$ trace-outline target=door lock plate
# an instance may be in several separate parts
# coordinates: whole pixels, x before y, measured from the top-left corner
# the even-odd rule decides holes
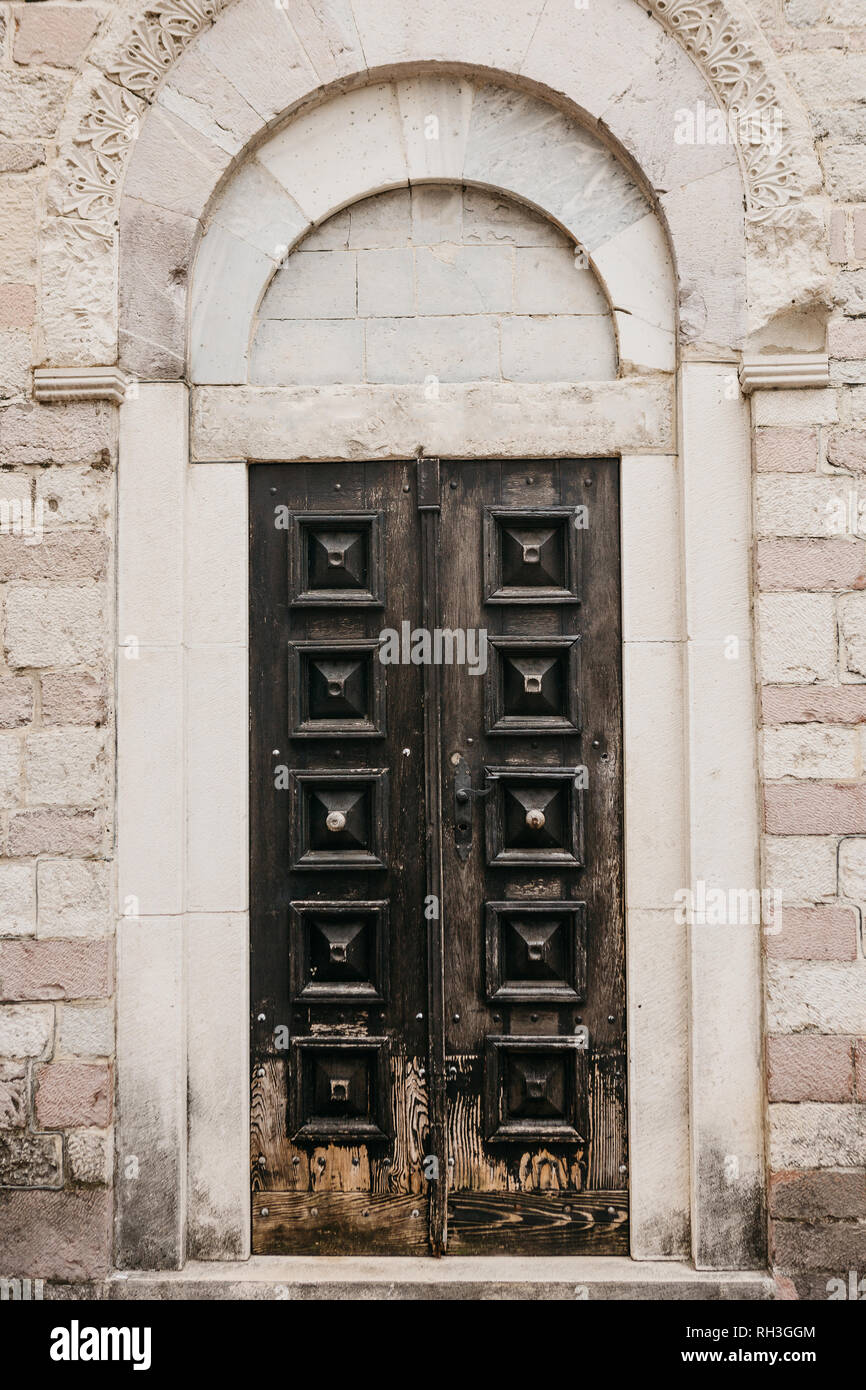
[[[456,852],[463,863],[467,860],[471,851],[473,828],[473,818],[471,776],[471,771],[465,759],[459,756],[454,765],[454,837]]]

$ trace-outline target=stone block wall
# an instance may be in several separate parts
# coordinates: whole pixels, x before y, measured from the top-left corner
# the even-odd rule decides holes
[[[41,288],[65,275],[73,252],[55,235],[39,243],[49,172],[75,77],[110,29],[144,11],[107,0],[0,3],[0,1274],[76,1280],[101,1275],[110,1267],[114,1025],[113,982],[113,597],[115,409],[106,403],[39,405],[32,396],[32,369],[46,361],[45,326],[36,317]],[[761,392],[754,402],[755,602],[760,665],[766,884],[784,894],[782,931],[766,936],[766,1040],[772,1256],[784,1295],[827,1298],[829,1280],[866,1275],[866,965],[863,918],[866,895],[866,25],[866,0],[746,0],[807,113],[832,206],[825,229],[838,297],[830,328],[831,380],[828,390]],[[376,262],[377,244],[353,247],[367,262],[352,261],[354,308],[333,318],[357,332],[368,302],[405,337],[399,270]],[[512,308],[528,316],[550,313],[543,299],[512,299]],[[276,338],[300,311],[263,314]],[[464,214],[460,249],[471,250]],[[287,293],[276,280],[270,307]],[[309,241],[305,252],[339,250]]]
[[[766,881],[785,895],[781,932],[767,938],[766,1004],[772,1258],[789,1291],[826,1299],[829,1279],[866,1274],[866,971],[863,924],[866,885],[866,383],[866,5],[860,0],[772,0],[754,7],[809,116],[833,208],[827,221],[828,250],[836,269],[836,308],[829,327],[831,387],[827,391],[767,393],[755,403],[756,576],[761,692]]]
[[[302,241],[273,279],[261,305],[251,358],[250,381],[255,385],[400,384],[419,382],[601,380],[617,376],[616,342],[609,307],[590,267],[581,267],[577,247],[551,223],[508,199],[477,189],[435,185],[377,195],[332,218]]]
[[[3,1272],[79,1278],[106,1271],[110,1260],[114,1020],[111,880],[113,753],[111,674],[115,421],[108,405],[37,406],[15,393],[0,410],[0,572],[3,644],[0,690],[0,1062],[0,1260]],[[23,291],[5,302],[23,303]]]

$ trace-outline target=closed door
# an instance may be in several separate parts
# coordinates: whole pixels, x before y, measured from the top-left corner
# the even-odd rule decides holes
[[[463,463],[423,459],[416,463],[258,465],[251,468],[251,805],[253,1250],[262,1253],[627,1253],[624,972],[622,913],[620,632],[617,465],[613,459]]]

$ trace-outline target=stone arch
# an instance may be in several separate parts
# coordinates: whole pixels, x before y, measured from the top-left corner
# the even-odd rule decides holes
[[[687,936],[672,916],[672,894],[687,882],[757,882],[754,719],[749,590],[750,461],[745,401],[729,389],[734,359],[747,340],[745,187],[733,145],[676,144],[676,109],[714,96],[681,47],[630,0],[568,13],[589,24],[557,42],[565,5],[422,11],[419,20],[364,1],[285,11],[264,0],[239,0],[180,57],[149,107],[126,172],[121,219],[121,359],[140,381],[122,413],[119,482],[121,632],[144,633],[142,662],[121,665],[118,828],[121,898],[150,874],[162,848],[173,869],[140,902],[177,954],[223,931],[226,960],[245,961],[247,664],[246,460],[404,458],[418,446],[450,458],[567,457],[596,451],[622,457],[627,737],[626,890],[631,916],[632,1172],[637,1256],[693,1256],[699,1267],[752,1267],[762,1259],[763,1141],[759,1056],[759,942]],[[587,249],[620,319],[620,380],[585,383],[457,383],[430,407],[416,386],[313,389],[249,386],[242,361],[189,390],[188,309],[192,297],[194,346],[217,318],[246,346],[255,308],[285,249],[332,213],[373,191],[452,179],[504,190],[566,228]],[[157,1220],[164,1263],[183,1261],[183,1250],[245,1253],[249,1210],[243,1026],[248,1002],[241,968],[215,978],[208,1006],[226,1020],[226,1040],[213,1048],[201,1019],[199,966],[190,955],[186,973],[195,986],[185,1013],[178,970],[160,998],[166,1036],[175,1040],[181,1082],[169,1098],[145,1048],[124,1049],[119,1066],[124,1152],[149,1143],[158,1114],[161,1152],[145,1183],[119,1190],[121,1255],[135,1264],[143,1221]],[[150,691],[160,687],[159,721],[187,753],[182,792],[156,790],[166,804],[151,833],[138,833],[136,801],[154,763]],[[136,950],[157,969],[170,951],[121,922],[121,993],[126,1011],[140,995]],[[220,720],[192,720],[203,691],[221,698]],[[665,287],[655,325],[641,301],[649,283]],[[432,105],[447,138],[427,143],[421,127]],[[718,1155],[737,1154],[737,1179],[723,1187]],[[739,633],[744,660],[725,661],[721,638]],[[629,318],[656,330],[631,350]],[[661,745],[667,768],[662,806],[655,758]],[[279,212],[270,223],[261,188],[270,187]],[[726,710],[726,739],[716,736],[719,706]],[[164,575],[160,591],[141,576]]]
[[[183,150],[204,167],[190,188],[197,205],[180,214],[196,221],[239,149],[261,130],[330,88],[360,85],[403,66],[459,66],[499,74],[573,108],[616,142],[652,184],[671,232],[678,267],[689,261],[689,242],[704,236],[701,258],[717,278],[728,254],[738,256],[741,279],[748,258],[750,321],[733,325],[726,347],[740,348],[746,328],[759,335],[772,322],[770,343],[789,346],[791,313],[825,308],[828,298],[819,168],[798,106],[752,21],[721,0],[616,0],[580,11],[568,0],[533,0],[529,5],[480,3],[457,11],[441,0],[409,18],[397,1],[312,4],[297,0],[276,7],[272,0],[155,0],[129,34],[118,38],[119,20],[98,40],[68,108],[43,231],[47,361],[106,361],[114,341],[112,261],[120,188],[133,150],[130,179],[161,145]],[[677,145],[672,137],[677,111],[701,103],[751,117],[778,114],[779,147],[737,141],[721,147]],[[744,197],[748,215],[732,254],[725,235],[708,237],[720,209],[736,207]],[[177,251],[172,283],[162,291],[176,290],[190,247],[181,223],[170,229]],[[50,252],[61,244],[79,269],[57,281],[51,275]],[[703,286],[680,268],[680,293],[699,316]]]
[[[621,374],[676,368],[676,293],[665,232],[644,191],[602,142],[549,104],[510,88],[438,75],[380,84],[338,95],[275,132],[226,180],[206,216],[191,283],[187,361],[191,382],[239,384],[247,379],[247,354],[257,307],[278,264],[311,231],[342,208],[379,191],[433,182],[486,188],[513,197],[556,222],[581,249],[606,292],[616,326]],[[148,373],[156,334],[142,327],[153,307],[153,277],[131,263],[126,283],[120,334],[128,346],[124,361],[132,370]],[[167,323],[178,355],[183,351],[182,301]],[[722,307],[720,295],[711,306],[704,329],[710,338],[727,327],[714,321]],[[339,159],[328,160],[327,151],[339,137]],[[424,133],[431,119],[436,123],[434,140]],[[132,197],[141,188],[132,170]],[[743,286],[727,285],[735,300]]]

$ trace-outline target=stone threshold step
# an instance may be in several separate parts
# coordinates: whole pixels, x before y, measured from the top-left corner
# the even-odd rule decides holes
[[[623,1257],[455,1257],[439,1260],[404,1257],[258,1257],[242,1262],[190,1262],[181,1271],[116,1273],[100,1284],[54,1286],[45,1296],[56,1298],[90,1298],[98,1300],[448,1300],[594,1300],[771,1300],[779,1296],[773,1279],[766,1271],[698,1271],[686,1263],[662,1261],[639,1262]]]

